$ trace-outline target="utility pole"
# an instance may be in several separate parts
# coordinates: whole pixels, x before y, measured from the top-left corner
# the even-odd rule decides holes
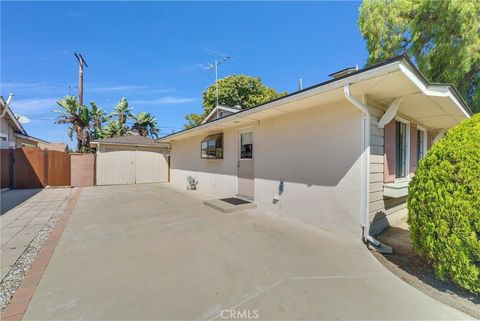
[[[213,64],[212,63],[208,63],[207,66],[207,70],[215,70],[215,83],[216,101],[216,105],[218,108],[219,104],[219,99],[218,80],[218,66],[226,61],[231,58],[229,56],[225,56],[222,60],[218,61],[216,58]]]
[[[88,66],[85,60],[81,54],[76,54],[78,53],[74,52],[75,57],[76,57],[79,64],[79,75],[78,94],[78,101],[80,106],[83,105],[83,68],[84,64],[87,68]]]

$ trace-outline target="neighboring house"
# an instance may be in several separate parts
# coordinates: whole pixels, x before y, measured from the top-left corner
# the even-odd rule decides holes
[[[201,124],[220,118],[222,118],[238,112],[241,110],[241,106],[234,106],[234,107],[219,105],[214,108],[206,117],[202,122]]]
[[[15,134],[20,133],[24,135],[28,135],[25,130],[16,117],[2,96],[0,96],[0,148],[3,149],[13,148],[17,147]],[[12,96],[10,96],[9,99],[10,101]]]
[[[152,139],[138,135],[131,135],[104,139],[99,139],[90,143],[91,147],[96,149],[96,185],[127,184],[148,183],[167,182],[169,178],[169,145],[165,144],[159,143]]]
[[[68,151],[68,145],[65,143],[51,143],[47,141],[28,135],[26,131],[9,106],[8,102],[0,95],[0,114],[1,118],[0,129],[0,149],[4,149],[20,147],[34,147],[44,149],[66,152]],[[12,100],[10,96],[8,100]]]
[[[68,144],[64,143],[52,143],[32,136],[20,134],[19,132],[15,134],[17,146],[22,147],[35,147],[46,150],[51,150],[55,151],[68,152]]]
[[[171,144],[170,181],[177,185],[186,186],[188,175],[199,181],[197,186],[200,191],[224,197],[239,195],[253,199],[259,207],[325,229],[352,236],[375,234],[388,226],[388,222],[407,214],[406,199],[408,182],[413,175],[419,160],[423,158],[435,139],[470,115],[471,111],[453,86],[429,83],[406,57],[399,57],[358,71],[350,68],[339,74],[335,72],[333,79],[252,108],[208,121],[202,125],[163,137],[158,142]]]

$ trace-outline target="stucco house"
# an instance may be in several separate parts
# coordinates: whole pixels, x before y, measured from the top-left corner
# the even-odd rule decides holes
[[[447,130],[471,115],[471,111],[454,87],[444,84],[434,84],[427,81],[407,57],[402,56],[359,70],[350,68],[334,74],[330,80],[249,109],[233,110],[223,117],[212,117],[199,126],[163,137],[158,141],[170,144],[170,182],[186,187],[188,175],[198,180],[198,190],[224,197],[243,196],[253,200],[260,208],[329,230],[356,237],[374,235],[386,227],[391,221],[407,214],[406,201],[408,182],[414,174],[417,164],[434,142]]]
[[[21,147],[31,147],[66,152],[68,151],[68,145],[65,143],[52,143],[42,139],[28,135],[26,131],[8,104],[14,95],[10,95],[6,102],[2,95],[0,98],[0,149],[5,149]]]
[[[20,133],[27,136],[27,133],[10,108],[7,102],[1,95],[0,97],[0,148],[3,149],[9,148],[13,148],[17,147],[17,139],[16,134]],[[11,95],[8,100],[11,100]]]

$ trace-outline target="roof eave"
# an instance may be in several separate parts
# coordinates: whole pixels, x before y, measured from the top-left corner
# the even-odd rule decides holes
[[[266,109],[274,108],[280,105],[284,104],[329,91],[337,89],[346,84],[352,84],[363,80],[388,74],[396,71],[401,70],[408,75],[409,73],[414,75],[413,79],[417,79],[416,85],[428,91],[429,86],[440,86],[448,90],[451,94],[450,98],[455,101],[456,105],[459,106],[466,117],[470,117],[472,113],[470,109],[454,86],[447,84],[433,84],[427,81],[426,79],[414,65],[406,56],[399,56],[357,71],[304,89],[251,108],[242,110],[234,114],[212,120],[192,128],[186,129],[160,138],[156,141],[163,142],[169,142],[187,133],[191,133],[217,125],[220,125],[233,119],[245,117],[253,113],[260,112]]]
[[[93,141],[89,143],[92,148],[96,148],[100,145],[113,145],[120,146],[139,147],[143,147],[162,148],[170,148],[170,145],[166,143],[158,143],[158,147],[157,145],[139,144],[126,143],[112,142],[105,142]]]

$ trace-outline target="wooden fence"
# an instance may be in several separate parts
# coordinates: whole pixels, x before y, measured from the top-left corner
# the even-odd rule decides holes
[[[21,148],[0,150],[1,170],[2,177],[1,182],[1,189],[6,187],[18,189],[35,188],[42,188],[48,186],[70,186],[70,155],[64,152],[43,150],[36,148],[23,147]]]

